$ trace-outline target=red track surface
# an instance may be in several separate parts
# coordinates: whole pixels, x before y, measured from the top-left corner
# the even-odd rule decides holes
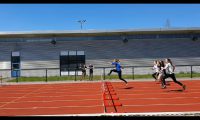
[[[185,84],[186,84],[187,87],[185,91],[182,91],[182,87],[177,84],[173,83],[175,82],[170,82],[166,89],[160,89],[160,84],[155,84],[155,82],[133,82],[129,83],[129,88],[124,87],[118,83],[112,83],[115,89],[120,100],[120,101],[123,105],[119,112],[123,111],[128,113],[135,112],[185,112],[196,111],[200,111],[200,91],[199,84],[200,86],[200,81],[196,80],[196,81],[187,80],[189,81],[180,81]]]
[[[45,84],[23,85],[8,85],[0,87],[0,116],[30,115],[56,115],[79,114],[83,114],[104,113],[104,101],[102,97],[102,82],[88,82],[86,83],[73,83],[51,84]],[[120,81],[111,83],[111,93],[115,92],[112,97],[120,99],[113,100],[115,104],[122,104],[122,106],[116,106],[117,112],[120,113],[147,112],[181,112],[200,111],[200,81],[196,80],[188,80],[186,81],[180,81],[187,85],[186,91],[182,91],[182,87],[178,85],[173,82],[170,82],[166,89],[161,89],[159,84],[155,82],[150,81],[142,82],[129,82],[128,87],[125,87],[124,83]],[[108,107],[106,112],[113,112],[114,108],[112,106]]]
[[[4,116],[27,115],[43,115],[70,114],[97,113],[101,113],[105,110],[104,109],[102,98],[102,94],[101,83],[67,83],[69,84],[63,83],[65,84],[60,84],[30,85],[14,85],[4,86],[0,87],[0,116]]]

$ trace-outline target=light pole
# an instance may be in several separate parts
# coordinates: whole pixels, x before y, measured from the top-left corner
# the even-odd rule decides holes
[[[86,20],[78,20],[80,21],[76,21],[79,22],[81,25],[81,31],[82,29],[82,24],[86,22]]]

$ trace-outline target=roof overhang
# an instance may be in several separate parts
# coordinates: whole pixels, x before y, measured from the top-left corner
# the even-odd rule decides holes
[[[198,27],[194,27],[192,28],[163,28],[145,29],[129,29],[111,30],[72,30],[54,31],[19,31],[10,32],[12,31],[6,32],[0,32],[0,38],[26,38],[43,37],[71,37],[92,36],[104,36],[121,35],[126,35],[143,34],[172,34],[170,33],[176,34],[180,33],[182,34],[186,33],[184,34],[192,33],[190,34],[200,33],[200,28]]]

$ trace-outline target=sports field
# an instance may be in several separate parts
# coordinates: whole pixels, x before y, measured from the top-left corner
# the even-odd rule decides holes
[[[199,80],[179,80],[187,86],[186,90],[184,92],[181,86],[179,86],[173,82],[167,82],[167,89],[161,89],[159,82],[151,81],[129,81],[128,87],[122,82],[118,80],[114,81],[107,81],[76,82],[60,83],[45,83],[23,84],[19,83],[3,85],[0,88],[0,116],[67,116],[79,116],[84,115],[88,116],[103,115],[143,115],[147,114],[156,115],[172,115],[176,114],[183,115],[194,113],[196,114],[200,113],[200,84]]]

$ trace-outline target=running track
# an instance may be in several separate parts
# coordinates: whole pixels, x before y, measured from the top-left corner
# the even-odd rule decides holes
[[[110,112],[119,113],[132,113],[155,112],[191,112],[200,111],[200,80],[183,80],[185,81],[180,81],[187,85],[186,91],[182,91],[183,88],[172,82],[168,82],[167,89],[161,89],[159,83],[152,81],[145,81],[141,82],[135,81],[130,81],[127,88],[122,81],[114,82],[108,82],[110,87],[110,92],[114,93],[111,98],[119,98],[112,100],[115,104],[106,106],[103,95],[104,91],[102,91],[102,82],[67,83],[51,84],[34,84],[24,85],[20,84],[16,85],[8,85],[0,86],[0,116],[9,116],[44,115],[56,115],[79,114],[91,114],[112,113]],[[119,103],[123,106],[118,105]]]

